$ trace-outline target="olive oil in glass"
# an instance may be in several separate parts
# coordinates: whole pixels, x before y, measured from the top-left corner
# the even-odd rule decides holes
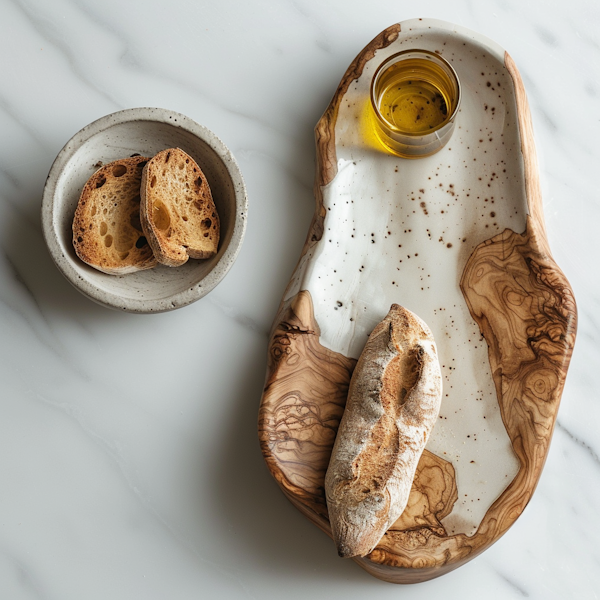
[[[450,64],[437,54],[426,51],[405,51],[391,57],[381,65],[374,76],[371,88],[371,101],[374,109],[375,129],[379,139],[388,150],[397,155],[409,158],[428,156],[442,148],[451,135],[460,99],[460,86],[456,74]]]

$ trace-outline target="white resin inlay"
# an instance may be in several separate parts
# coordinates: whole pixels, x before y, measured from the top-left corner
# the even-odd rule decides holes
[[[512,81],[496,48],[491,52],[463,35],[447,36],[443,29],[403,31],[399,39],[368,62],[360,79],[352,83],[340,106],[335,132],[338,173],[322,191],[326,213],[323,237],[305,256],[287,295],[306,288],[311,294],[323,345],[346,356],[358,358],[371,330],[387,313],[392,303],[398,303],[418,314],[430,327],[436,340],[445,385],[440,417],[426,448],[452,463],[455,469],[459,497],[451,514],[443,521],[448,533],[474,534],[487,510],[516,475],[519,466],[503,424],[489,364],[487,345],[470,314],[459,284],[466,261],[477,245],[508,228],[521,234],[525,228],[527,210]],[[370,135],[368,95],[370,81],[375,69],[387,56],[409,46],[439,51],[454,64],[462,84],[462,102],[453,136],[447,147],[431,157],[415,160],[401,159],[383,152]]]
[[[105,0],[8,0],[2,4],[0,119],[3,143],[0,147],[0,354],[0,471],[2,484],[0,534],[0,598],[10,600],[148,600],[214,598],[230,600],[331,598],[388,600],[405,593],[413,600],[431,596],[490,600],[596,598],[600,584],[597,508],[600,491],[598,368],[600,360],[600,280],[598,276],[600,200],[595,174],[600,160],[598,105],[600,98],[600,3],[587,0],[564,2],[429,2],[406,11],[399,2],[237,2],[233,11],[224,3],[183,0],[173,5]],[[333,542],[291,506],[266,469],[257,445],[256,416],[264,382],[268,333],[284,289],[296,264],[313,212],[313,128],[351,59],[383,29],[409,12],[434,14],[495,38],[511,53],[522,74],[531,104],[549,240],[554,257],[573,286],[579,307],[579,332],[548,457],[535,494],[514,527],[474,564],[407,590],[384,584],[337,556]],[[236,263],[222,282],[200,302],[162,314],[134,315],[104,309],[75,290],[55,267],[42,238],[39,213],[43,187],[54,158],[68,139],[85,124],[124,107],[158,106],[181,112],[215,132],[232,150],[248,187],[250,208],[247,233]]]

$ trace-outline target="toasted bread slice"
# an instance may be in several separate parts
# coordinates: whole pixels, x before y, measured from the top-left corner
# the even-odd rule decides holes
[[[108,274],[125,274],[154,267],[157,263],[141,227],[140,216],[140,186],[143,169],[149,159],[141,155],[109,163],[94,173],[83,188],[73,222],[73,244],[78,257],[91,266]]]
[[[188,258],[205,259],[213,256],[217,253],[220,231],[220,222],[207,180],[200,168],[192,158],[179,148],[174,148],[161,151],[150,160],[144,168],[141,186],[141,220],[143,229],[156,258],[161,263],[168,266],[179,266],[187,262]]]

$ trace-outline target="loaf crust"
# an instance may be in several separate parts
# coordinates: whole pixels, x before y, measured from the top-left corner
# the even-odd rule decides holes
[[[72,226],[74,249],[79,258],[94,268],[108,274],[121,275],[155,267],[157,262],[143,232],[140,220],[140,185],[143,168],[149,159],[141,155],[115,161],[103,166],[90,177],[83,189],[76,209]]]
[[[326,498],[333,537],[341,557],[364,556],[371,552],[388,529],[398,518],[406,507],[416,468],[431,431],[438,417],[442,394],[442,381],[435,343],[429,328],[419,317],[395,303],[385,318],[373,330],[355,368],[350,384],[346,407],[338,431],[325,480]]]
[[[220,222],[207,179],[196,162],[189,155],[179,148],[170,148],[160,152],[153,157],[144,168],[141,185],[141,220],[143,228],[154,255],[161,264],[174,267],[183,265],[189,258],[204,259],[214,256],[217,252],[220,233]]]

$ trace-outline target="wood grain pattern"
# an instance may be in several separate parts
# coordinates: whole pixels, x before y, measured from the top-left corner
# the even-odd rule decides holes
[[[406,509],[396,522],[389,528],[388,532],[430,531],[440,536],[446,536],[447,534],[440,520],[449,515],[457,498],[458,492],[455,479],[455,472],[451,463],[426,450],[424,450],[418,465]]]
[[[383,579],[403,583],[420,581],[443,574],[471,560],[505,533],[523,511],[535,489],[545,461],[575,339],[576,325],[576,308],[574,298],[567,280],[552,260],[535,249],[530,231],[533,222],[530,218],[526,232],[518,234],[508,230],[478,246],[471,256],[464,270],[461,286],[470,310],[488,344],[489,356],[503,420],[521,466],[516,477],[488,511],[474,536],[439,536],[431,526],[417,530],[389,531],[378,547],[369,557],[371,563],[379,563],[380,569],[363,563],[363,567]]]
[[[287,306],[271,337],[266,381],[258,419],[259,439],[262,451],[270,471],[285,493],[298,508],[330,535],[324,491],[324,480],[335,438],[345,405],[349,384],[356,361],[329,350],[319,344],[319,330],[314,318],[310,292],[302,291]],[[449,514],[457,497],[454,469],[450,463],[425,450],[420,460],[406,510],[389,531],[413,530],[425,527],[441,535],[447,535],[440,521]]]
[[[368,557],[353,560],[377,578],[396,583],[415,583],[443,575],[474,558],[502,536],[524,510],[538,482],[546,458],[576,334],[576,304],[569,283],[552,258],[547,241],[529,109],[522,81],[512,59],[506,54],[504,63],[513,80],[517,108],[528,212],[526,230],[520,233],[508,229],[478,245],[466,262],[460,283],[464,299],[488,346],[488,355],[502,420],[519,463],[518,474],[488,510],[474,535],[449,535],[440,521],[450,513],[458,495],[453,465],[440,457],[425,451],[418,466],[407,509]],[[322,484],[356,361],[321,346],[309,291],[304,290],[280,307],[270,340],[268,372],[259,415],[259,434],[262,451],[270,471],[292,503],[325,532],[330,533]],[[317,206],[304,251],[322,236],[324,213],[320,188],[334,177],[336,168],[334,131],[339,103],[345,91],[377,49],[391,43],[400,30],[397,25],[383,32],[352,62],[333,101],[316,128],[318,163],[315,191]]]
[[[314,514],[326,519],[327,514],[324,492],[324,479],[338,426],[344,409],[349,383],[356,361],[326,349],[319,344],[319,330],[315,321],[309,293],[304,291],[299,293],[283,312],[281,319],[273,331],[269,347],[268,367],[265,388],[259,414],[259,437],[262,451],[271,472],[286,494],[295,496]]]
[[[315,186],[317,201],[321,198],[321,187],[326,185],[333,180],[337,172],[337,160],[335,146],[335,126],[341,102],[351,83],[360,77],[367,62],[372,59],[377,51],[388,46],[397,39],[401,29],[401,24],[396,24],[389,27],[382,32],[356,57],[347,70],[342,79],[330,104],[316,126],[315,133],[318,159]]]
[[[521,142],[521,150],[523,158],[524,176],[529,213],[532,223],[530,229],[531,242],[544,254],[551,255],[547,237],[543,208],[537,156],[535,149],[532,120],[527,97],[522,79],[515,63],[510,55],[505,51],[504,62],[513,82],[517,104],[517,112]]]

